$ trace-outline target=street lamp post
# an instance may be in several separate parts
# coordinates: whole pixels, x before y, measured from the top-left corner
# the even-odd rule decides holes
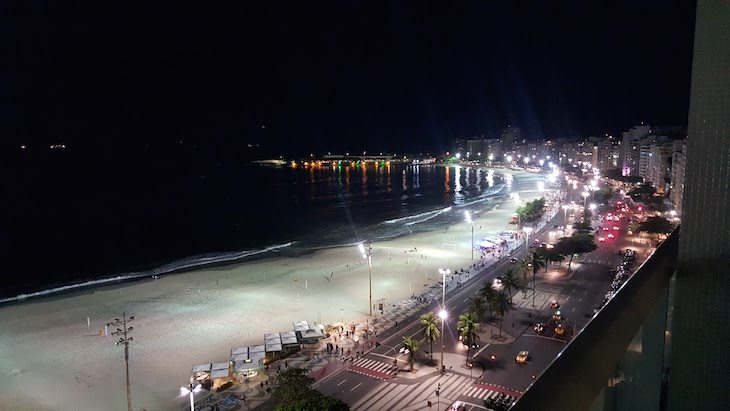
[[[565,203],[562,207],[564,211],[564,223],[566,222],[567,218],[567,209],[571,207]]]
[[[439,317],[441,318],[441,361],[440,363],[441,367],[441,371],[442,375],[445,371],[444,358],[444,336],[445,332],[444,327],[444,322],[447,316],[446,310],[442,308],[439,313]]]
[[[587,201],[587,196],[588,198],[589,193],[584,191],[583,193],[582,191],[582,195],[584,198],[584,209],[585,209]]]
[[[526,252],[529,253],[529,234],[531,233],[532,229],[531,227],[524,227],[523,230],[525,232],[526,236]]]
[[[469,211],[465,211],[465,215],[467,223],[471,224],[471,260],[473,260],[474,248],[474,222]]]
[[[133,341],[133,337],[126,337],[129,332],[133,331],[133,327],[127,327],[127,323],[128,323],[134,320],[134,316],[127,318],[126,316],[126,312],[123,312],[123,316],[121,320],[117,318],[114,322],[107,323],[107,326],[122,326],[110,335],[120,336],[120,338],[114,345],[124,345],[126,372],[126,381],[127,399],[128,411],[132,411],[130,386],[129,369],[129,344]]]
[[[194,400],[194,393],[198,392],[203,387],[199,384],[195,385],[194,376],[191,376],[189,386],[188,388],[184,387],[181,387],[181,394],[184,395],[189,394],[190,404],[190,410],[195,411]]]
[[[445,309],[445,283],[446,275],[450,273],[450,270],[446,269],[439,269],[439,273],[442,274],[442,308],[439,313],[439,317],[441,318],[441,369],[442,374],[445,370],[445,367],[443,362],[444,356],[444,321],[447,316]]]
[[[371,243],[368,243],[367,250],[362,243],[358,245],[359,249],[362,254],[362,256],[368,260],[369,282],[369,316],[372,316],[372,256],[372,248]]]

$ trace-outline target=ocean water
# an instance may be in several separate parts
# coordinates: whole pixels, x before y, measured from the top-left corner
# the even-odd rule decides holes
[[[347,245],[442,228],[463,220],[465,210],[475,211],[508,196],[514,190],[533,189],[538,176],[518,180],[505,171],[463,166],[411,165],[371,165],[364,166],[343,164],[335,166],[191,165],[180,168],[133,169],[88,174],[81,166],[73,172],[54,175],[46,170],[16,182],[12,198],[8,195],[9,212],[3,220],[3,250],[6,267],[0,302],[88,286],[165,273],[206,264],[227,262],[279,253],[293,256],[319,248]]]

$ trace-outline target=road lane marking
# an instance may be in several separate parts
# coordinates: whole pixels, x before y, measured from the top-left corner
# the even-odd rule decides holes
[[[336,385],[339,386],[346,382],[348,380],[346,379],[345,379],[338,384]]]
[[[467,298],[462,301],[465,302],[466,302],[470,300],[470,298]]]
[[[587,294],[588,290],[587,290],[583,293],[586,294]]]
[[[490,343],[488,343],[478,351],[476,352],[478,353],[474,354],[472,358],[476,357],[477,356],[485,349],[490,346]]]
[[[570,298],[570,297],[569,295],[566,299],[566,303]]]
[[[570,311],[573,312],[575,311],[575,308],[574,308]]]
[[[573,289],[571,293],[574,293],[576,290],[577,289]]]
[[[582,298],[578,300],[580,301],[578,302],[582,302]]]
[[[361,385],[363,384],[361,383],[358,384],[349,391],[353,391]]]

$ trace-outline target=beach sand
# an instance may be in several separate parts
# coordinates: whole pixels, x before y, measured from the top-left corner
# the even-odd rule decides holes
[[[366,263],[354,246],[322,250],[295,258],[276,257],[226,266],[208,268],[125,284],[97,288],[0,307],[0,409],[45,410],[117,410],[126,408],[124,348],[115,344],[119,337],[99,335],[106,323],[121,317],[123,311],[134,316],[130,360],[131,390],[133,410],[179,410],[186,402],[179,397],[179,387],[187,384],[193,364],[228,361],[232,348],[263,344],[264,333],[292,331],[294,321],[339,323],[343,316],[346,322],[364,321],[368,313],[368,271]],[[372,285],[373,303],[384,297],[391,306],[420,293],[438,280],[438,268],[460,269],[470,265],[471,226],[461,223],[444,230],[414,234],[372,244]],[[512,200],[491,211],[483,210],[475,216],[475,240],[505,229],[517,206]],[[529,201],[543,195],[535,189],[520,191],[520,199]],[[537,180],[537,175],[512,172],[516,179]]]

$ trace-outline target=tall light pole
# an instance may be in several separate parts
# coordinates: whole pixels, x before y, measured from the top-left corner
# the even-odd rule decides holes
[[[529,252],[529,235],[532,231],[532,228],[530,227],[523,227],[523,231],[526,235],[526,252],[530,253]]]
[[[589,193],[584,191],[583,193],[582,191],[582,195],[584,198],[584,209],[585,209],[587,201],[587,197],[589,196]]]
[[[195,385],[194,375],[190,379],[189,387],[181,387],[181,394],[184,395],[189,394],[190,404],[190,410],[195,411],[194,400],[194,393],[198,392],[202,388],[201,384]]]
[[[474,222],[469,211],[465,211],[465,215],[467,223],[471,225],[471,260],[473,260],[474,248]]]
[[[128,337],[127,334],[133,330],[133,327],[127,327],[127,323],[128,323],[134,320],[134,316],[127,318],[126,316],[126,312],[123,312],[123,317],[121,320],[117,318],[114,322],[107,323],[107,326],[122,326],[110,334],[113,335],[120,336],[120,339],[114,345],[124,345],[126,372],[126,379],[127,399],[128,411],[132,411],[130,386],[129,369],[129,344],[133,341],[133,337]]]
[[[441,373],[445,372],[445,367],[443,362],[444,348],[444,332],[445,334],[444,325],[444,321],[447,316],[445,309],[445,283],[446,275],[450,273],[450,269],[439,269],[439,273],[442,274],[442,308],[439,313],[441,320]]]
[[[372,265],[372,250],[371,243],[368,243],[367,250],[362,243],[358,245],[359,249],[362,254],[362,256],[368,260],[369,278],[369,316],[372,316],[372,271],[371,273]]]
[[[444,320],[446,319],[447,315],[446,311],[442,308],[439,313],[439,317],[441,318],[441,361],[440,363],[441,367],[441,371],[442,375],[445,371],[444,358],[444,336],[445,332],[444,327]]]
[[[567,218],[567,209],[571,207],[570,206],[566,204],[565,204],[561,206],[563,208],[564,212],[564,223],[566,222]]]

